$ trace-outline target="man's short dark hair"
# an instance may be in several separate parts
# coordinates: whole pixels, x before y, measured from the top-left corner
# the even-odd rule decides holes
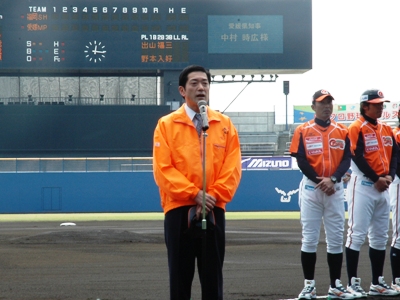
[[[361,102],[360,105],[360,114],[365,117],[365,112],[364,108],[367,107],[369,107],[370,103],[366,102]]]
[[[207,75],[208,81],[210,84],[211,82],[211,76],[210,72],[203,67],[198,65],[190,65],[182,70],[179,77],[179,86],[185,87],[186,84],[188,79],[188,75],[193,72],[203,72]]]

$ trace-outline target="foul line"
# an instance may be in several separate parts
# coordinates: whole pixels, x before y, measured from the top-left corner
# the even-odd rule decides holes
[[[324,296],[318,296],[315,298],[320,299],[327,299],[328,297],[328,295]],[[288,298],[286,299],[277,299],[280,300],[298,300],[298,298]]]

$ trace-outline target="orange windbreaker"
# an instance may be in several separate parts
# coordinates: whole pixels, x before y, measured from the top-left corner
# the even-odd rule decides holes
[[[318,175],[322,177],[330,177],[337,169],[343,159],[346,142],[346,138],[348,135],[348,129],[343,125],[331,120],[331,125],[326,128],[319,126],[314,119],[296,127],[290,148],[290,153],[298,153],[300,138],[301,136],[305,150],[305,154],[309,163]]]
[[[388,175],[390,173],[390,169],[393,147],[393,133],[390,126],[378,120],[377,126],[365,120],[364,116],[361,116],[349,126],[349,136],[351,143],[351,148],[353,156],[357,146],[357,141],[361,138],[364,145],[364,158],[368,164],[378,176]],[[360,131],[362,136],[360,137]]]
[[[196,205],[194,198],[203,187],[202,157],[203,145],[202,147],[203,137],[199,138],[193,122],[188,116],[183,105],[176,111],[159,119],[154,133],[153,156],[153,169],[155,181],[159,188],[162,206],[164,213],[181,206]],[[238,187],[241,177],[241,154],[238,134],[231,120],[226,116],[207,107],[207,112],[209,124],[206,141],[206,192],[217,199],[216,206],[225,210],[226,203],[231,201]]]

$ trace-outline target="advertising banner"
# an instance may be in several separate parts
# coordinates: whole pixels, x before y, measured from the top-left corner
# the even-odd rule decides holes
[[[242,170],[268,170],[272,169],[276,170],[283,169],[292,169],[292,157],[286,156],[288,157],[283,157],[273,156],[275,157],[267,156],[242,156]]]
[[[332,119],[338,122],[352,122],[357,119],[360,115],[360,103],[354,103],[353,104],[333,105]],[[303,123],[313,119],[315,114],[310,105],[305,105],[303,106],[294,106],[294,123]],[[398,122],[398,115],[399,103],[384,103],[384,110],[382,116],[380,120],[387,122]]]
[[[243,172],[240,184],[233,200],[226,206],[229,211],[299,211],[299,185],[303,175],[299,170],[288,170],[284,171],[280,170],[269,170],[271,171],[251,172]]]

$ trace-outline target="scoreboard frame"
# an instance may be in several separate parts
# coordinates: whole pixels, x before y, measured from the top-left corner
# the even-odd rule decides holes
[[[122,0],[107,1],[103,0],[15,0],[0,2],[0,76],[24,75],[29,76],[69,76],[73,75],[86,76],[157,76],[164,71],[177,71],[190,64],[199,64],[219,74],[269,73],[304,73],[312,68],[312,17],[311,0],[194,0],[140,0],[136,1]]]

